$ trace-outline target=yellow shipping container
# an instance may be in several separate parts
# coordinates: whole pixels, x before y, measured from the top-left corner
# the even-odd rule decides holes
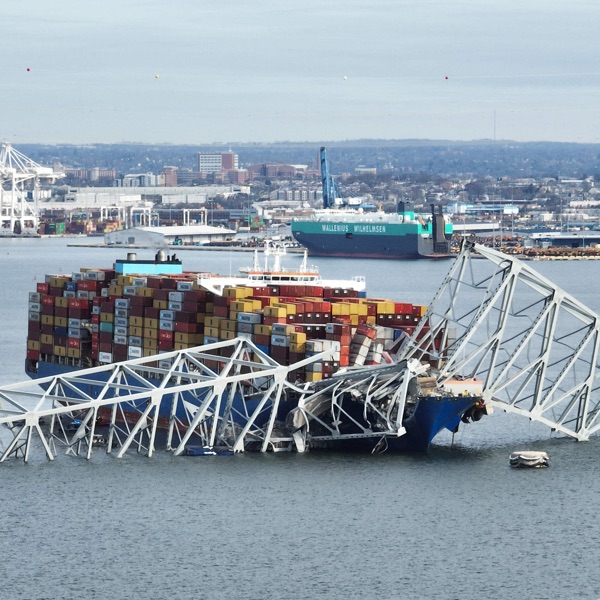
[[[234,287],[226,287],[223,292],[223,296],[227,298],[242,299],[252,294],[252,290],[253,289],[239,286]]]
[[[206,316],[204,321],[205,327],[209,327],[214,328],[214,327],[219,328],[222,321],[226,320],[224,317]]]
[[[214,337],[219,337],[220,331],[219,327],[215,327],[205,326],[204,330],[204,334],[205,336]]]
[[[350,307],[348,303],[340,302],[336,302],[331,305],[332,312],[332,316],[350,316]]]
[[[129,330],[129,335],[132,336],[141,337],[144,335],[144,331],[143,327],[131,327],[130,325]]]
[[[165,310],[168,309],[168,301],[164,300],[160,300],[154,299],[153,302],[153,307],[161,310]]]
[[[306,343],[307,342],[304,341],[300,342],[290,342],[290,347],[289,345],[290,352],[295,353],[302,353],[306,352]]]
[[[156,328],[150,328],[144,327],[143,330],[143,337],[149,339],[154,340],[158,340],[159,334],[159,330]]]
[[[81,356],[81,351],[79,348],[75,348],[67,347],[67,357],[74,358],[80,358]]]
[[[321,372],[317,372],[307,371],[306,374],[306,381],[311,382],[319,381],[322,380],[322,374]]]
[[[41,334],[40,339],[41,337],[41,343],[48,344],[53,344],[53,335],[49,334]]]
[[[114,313],[102,312],[100,314],[100,321],[103,322],[108,322],[113,323],[114,321]]]
[[[219,338],[222,340],[231,340],[236,338],[237,337],[237,333],[238,332],[234,331],[221,330],[219,333]]]
[[[32,350],[39,350],[40,348],[40,341],[34,340],[27,340],[27,349]],[[42,342],[45,343],[52,343],[52,336],[46,336],[49,337],[51,341],[49,342]]]
[[[235,301],[231,302],[230,307],[230,311],[243,312],[251,312],[253,307],[253,302],[246,300]]]
[[[366,322],[369,324],[375,325],[376,323],[376,317],[374,316],[367,316],[366,318]]]
[[[201,312],[200,311],[197,315],[196,322],[198,323],[205,324],[206,319],[209,318],[205,313]]]
[[[181,350],[186,349],[192,347],[192,345],[188,343],[184,342],[174,342],[174,350]]]
[[[110,284],[109,287],[109,295],[114,296],[122,296],[123,294],[123,286],[115,284]]]
[[[149,318],[145,317],[143,321],[143,326],[147,328],[156,329],[160,328],[159,327],[159,319]]]
[[[126,286],[132,286],[133,284],[134,277],[131,275],[125,275],[121,274],[117,276],[117,285],[125,287]]]
[[[256,335],[265,335],[270,336],[271,334],[272,329],[270,325],[256,324],[253,327],[253,333]]]
[[[288,333],[290,337],[290,342],[295,343],[297,344],[306,342],[307,337],[305,332],[295,332],[293,326],[288,326],[293,330],[289,332]]]
[[[235,320],[225,320],[222,325],[222,329],[223,328],[228,331],[232,331],[236,332],[237,330],[237,321]]]
[[[62,346],[58,346],[56,344],[53,348],[53,354],[57,356],[65,357],[66,355],[66,347]]]
[[[145,297],[153,297],[154,293],[154,289],[153,288],[143,287],[139,287],[138,290],[138,295]]]
[[[143,327],[144,325],[144,318],[142,317],[137,316],[134,316],[130,317],[130,325],[132,326],[139,327]]]
[[[63,297],[55,297],[55,299],[54,303],[56,307],[65,307],[65,308],[69,306],[69,298]]]
[[[54,317],[54,325],[57,327],[68,327],[68,318],[64,317]]]
[[[289,303],[277,303],[272,306],[281,307],[285,309],[287,315],[296,315],[297,313],[297,305]]]
[[[201,334],[193,333],[175,332],[174,340],[176,342],[189,344],[190,347],[200,345],[202,337]]]
[[[146,337],[144,337],[143,342],[143,348],[146,349],[153,350],[157,350],[158,348],[158,341],[157,339],[153,339]]]
[[[269,306],[264,308],[264,313],[265,317],[275,318],[279,318],[286,317],[287,315],[286,309],[280,306]]]
[[[154,355],[157,354],[156,350],[154,349],[144,348],[143,351],[143,356],[145,357],[149,357]]]
[[[54,317],[49,315],[41,315],[41,324],[50,325],[54,325]]]

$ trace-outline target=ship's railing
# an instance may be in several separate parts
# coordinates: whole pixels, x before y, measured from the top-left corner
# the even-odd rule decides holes
[[[405,358],[427,359],[440,365],[438,385],[457,376],[475,377],[484,381],[483,397],[489,405],[547,424],[551,429],[583,441],[600,429],[600,316],[517,258],[480,245],[465,242],[457,258],[411,338],[406,342],[401,355]]]

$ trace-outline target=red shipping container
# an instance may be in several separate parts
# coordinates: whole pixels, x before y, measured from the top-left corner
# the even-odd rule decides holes
[[[49,344],[41,343],[40,346],[40,352],[44,354],[53,354],[53,344]]]
[[[159,330],[158,336],[159,340],[163,340],[172,343],[174,338],[174,331]]]
[[[68,338],[67,343],[67,347],[79,349],[81,346],[81,340],[77,338]]]
[[[192,323],[176,321],[174,327],[174,331],[182,333],[197,333],[197,323]]]
[[[28,339],[39,340],[39,334],[40,336],[41,330],[41,323],[38,321],[28,321]],[[38,337],[33,337],[37,335]]]
[[[163,339],[159,339],[158,342],[158,346],[159,350],[173,350],[173,342],[168,340]]]
[[[145,307],[144,310],[144,317],[146,318],[155,319],[159,319],[160,317],[160,310],[159,308],[151,307]]]
[[[41,297],[41,302],[42,306],[50,306],[54,307],[55,303],[55,299],[53,296],[45,295]]]
[[[38,350],[34,350],[28,349],[26,353],[26,358],[29,360],[39,360],[40,356],[40,351]]]
[[[53,335],[54,331],[54,326],[51,324],[41,324],[40,327],[40,333],[42,334],[49,335]]]
[[[143,318],[145,313],[145,307],[140,305],[140,306],[131,305],[130,309],[129,310],[129,315],[133,317],[138,317]],[[136,297],[132,297],[130,298],[134,298]]]
[[[47,283],[37,283],[36,286],[36,290],[38,293],[47,294],[49,293],[49,284]]]
[[[184,302],[197,302],[205,300],[206,296],[204,290],[187,290],[183,292]]]

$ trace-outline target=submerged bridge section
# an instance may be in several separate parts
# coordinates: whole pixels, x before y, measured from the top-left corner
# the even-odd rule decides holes
[[[527,263],[489,248],[467,242],[404,350],[403,357],[436,362],[439,366],[438,383],[458,377],[476,377],[484,381],[483,396],[488,405],[538,421],[563,434],[585,441],[600,428],[599,410],[600,406],[600,316],[532,269]]]

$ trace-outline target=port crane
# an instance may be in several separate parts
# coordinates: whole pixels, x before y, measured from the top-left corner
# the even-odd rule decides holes
[[[323,209],[334,208],[339,204],[340,197],[338,189],[334,179],[330,174],[327,150],[325,147],[320,147],[320,165],[322,182],[323,198]]]
[[[64,177],[64,174],[49,167],[43,167],[17,150],[9,142],[4,142],[0,151],[0,235],[37,235],[38,223],[37,203],[39,192],[39,187],[42,180],[52,183],[58,179]],[[31,188],[33,195],[31,202],[27,198],[27,187]]]

